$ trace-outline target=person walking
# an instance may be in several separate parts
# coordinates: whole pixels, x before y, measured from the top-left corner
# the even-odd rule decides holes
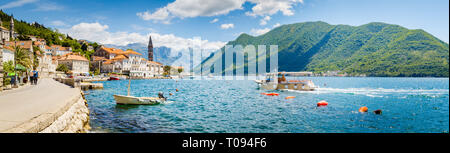
[[[33,81],[36,86],[37,84],[39,75],[37,70],[34,70],[33,73]]]
[[[34,83],[34,71],[31,71],[30,80],[30,84],[33,85]]]

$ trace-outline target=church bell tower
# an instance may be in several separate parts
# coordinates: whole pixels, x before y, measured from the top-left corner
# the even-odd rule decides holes
[[[10,38],[11,38],[15,39],[14,30],[14,18],[15,17],[11,16],[10,29]]]
[[[154,61],[153,54],[153,46],[151,36],[149,37],[148,52],[148,60],[150,61]]]

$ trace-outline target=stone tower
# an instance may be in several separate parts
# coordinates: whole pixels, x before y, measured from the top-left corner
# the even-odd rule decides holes
[[[15,17],[11,16],[10,29],[10,38],[13,38],[14,40],[14,18]]]
[[[153,54],[153,46],[151,36],[149,37],[148,52],[148,60],[150,61],[154,61]]]

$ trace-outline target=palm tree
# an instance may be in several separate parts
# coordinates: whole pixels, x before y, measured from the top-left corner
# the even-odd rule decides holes
[[[31,68],[32,64],[29,51],[25,49],[20,46],[16,46],[15,48],[14,46],[15,52],[15,63],[18,64],[19,64],[27,68]]]
[[[15,74],[15,82],[17,82],[17,74],[16,69],[17,64],[19,64],[23,66],[28,69],[30,68],[32,64],[29,51],[19,46],[14,46],[15,54],[14,58],[15,62],[14,68]],[[28,79],[28,76],[27,77]]]

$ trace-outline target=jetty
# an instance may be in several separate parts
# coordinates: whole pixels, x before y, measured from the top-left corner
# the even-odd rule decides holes
[[[68,86],[49,78],[44,78],[39,80],[38,85],[31,85],[25,88],[2,92],[0,94],[0,133],[37,133],[39,132],[48,133],[70,132],[68,133],[85,132],[89,127],[88,123],[89,117],[89,111],[80,89]]]
[[[92,90],[99,89],[103,89],[103,84],[101,83],[95,83],[85,82],[81,82],[80,84],[80,88],[83,90]]]

